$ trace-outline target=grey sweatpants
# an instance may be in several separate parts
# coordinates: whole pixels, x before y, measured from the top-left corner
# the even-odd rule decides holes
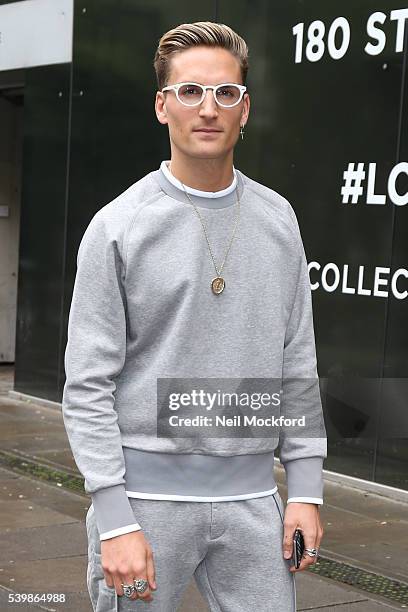
[[[131,600],[124,596],[118,596],[114,588],[107,587],[101,565],[101,547],[92,504],[88,510],[86,518],[88,541],[88,557],[87,584],[94,612],[116,612],[140,610],[155,612],[176,612],[188,585],[193,575],[199,590],[206,601],[211,612],[250,612],[253,608],[260,612],[296,612],[295,575],[288,570],[292,560],[284,560],[282,553],[283,523],[284,506],[280,494],[276,494],[252,499],[217,502],[191,502],[129,498],[135,517],[142,527],[145,536],[152,547],[157,589],[152,592],[154,601]]]

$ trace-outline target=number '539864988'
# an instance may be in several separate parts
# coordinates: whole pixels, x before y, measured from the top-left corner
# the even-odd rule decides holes
[[[18,593],[14,592],[8,594],[8,603],[27,603],[46,602],[51,603],[64,602],[66,601],[66,597],[65,593]]]

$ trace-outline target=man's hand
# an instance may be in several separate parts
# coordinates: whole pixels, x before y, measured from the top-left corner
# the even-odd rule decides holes
[[[156,589],[154,562],[152,549],[141,530],[139,530],[101,541],[101,561],[107,587],[114,588],[119,596],[123,596],[124,592],[121,583],[134,586],[134,579],[144,579],[148,580],[148,586],[144,593],[140,593],[134,592],[130,599],[141,599],[145,601],[152,601],[153,599],[150,589]]]
[[[283,554],[285,559],[290,559],[293,554],[293,537],[295,529],[299,528],[302,532],[305,544],[305,548],[314,548],[318,549],[323,535],[323,529],[320,518],[319,508],[318,504],[298,502],[291,502],[286,505],[284,519],[284,527]],[[317,557],[311,557],[305,552],[298,569],[293,565],[289,568],[291,572],[302,571],[315,562]]]

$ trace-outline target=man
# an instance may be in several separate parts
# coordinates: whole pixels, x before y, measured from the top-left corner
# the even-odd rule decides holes
[[[154,61],[158,85],[154,110],[160,123],[168,125],[172,157],[94,214],[78,249],[77,270],[69,319],[62,412],[73,453],[93,502],[87,513],[88,555],[88,588],[94,610],[129,610],[148,604],[151,610],[176,610],[192,575],[212,611],[248,612],[253,606],[262,611],[290,612],[296,609],[294,574],[314,562],[323,532],[319,514],[323,491],[322,466],[327,453],[325,434],[293,437],[282,427],[280,440],[269,435],[158,436],[159,379],[299,379],[317,383],[316,359],[310,287],[304,250],[295,214],[288,201],[273,190],[252,180],[233,166],[233,149],[249,118],[250,100],[245,84],[248,67],[248,49],[244,40],[228,26],[205,21],[177,26],[161,37]],[[286,415],[300,410],[321,418],[321,406],[315,383],[300,392],[289,386],[288,401],[282,405]],[[274,451],[278,444],[288,483],[288,502],[285,509],[273,476]],[[291,561],[293,535],[297,526],[303,531],[306,552],[297,571]]]

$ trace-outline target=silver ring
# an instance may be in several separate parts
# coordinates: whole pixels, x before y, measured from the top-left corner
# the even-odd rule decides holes
[[[128,585],[121,583],[122,588],[123,586],[124,595],[129,598],[131,598],[132,594],[136,591],[135,586],[131,585]]]
[[[139,593],[144,593],[146,590],[148,586],[148,581],[145,579],[134,579],[134,589]]]
[[[313,557],[317,556],[318,550],[319,549],[313,548],[305,548],[305,552],[311,557]]]

